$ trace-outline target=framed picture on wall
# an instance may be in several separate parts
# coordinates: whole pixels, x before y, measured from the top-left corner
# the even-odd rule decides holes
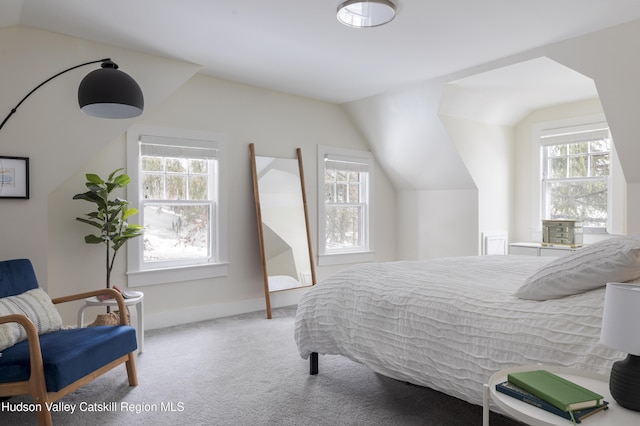
[[[0,199],[4,198],[19,199],[29,199],[29,158],[25,157],[16,157],[0,156]]]

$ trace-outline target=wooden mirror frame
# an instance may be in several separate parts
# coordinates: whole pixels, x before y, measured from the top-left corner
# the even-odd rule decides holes
[[[255,150],[255,146],[252,142],[249,146],[251,158],[251,165],[256,213],[259,244],[263,275],[263,281],[266,305],[267,318],[271,320],[272,316],[270,294],[272,291],[269,286],[269,276],[267,268],[267,259],[265,247],[265,242],[259,186],[259,180]],[[309,259],[311,279],[311,286],[316,284],[316,279],[312,245],[305,186],[301,148],[297,148],[296,151],[300,181],[302,202],[306,232],[306,236]],[[295,288],[305,287],[310,285],[303,285],[295,287],[275,291],[284,291]]]

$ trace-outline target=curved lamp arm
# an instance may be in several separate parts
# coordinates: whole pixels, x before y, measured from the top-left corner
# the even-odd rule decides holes
[[[24,101],[32,94],[45,84],[63,74],[80,67],[92,64],[106,61],[110,61],[110,58],[103,59],[89,62],[74,66],[58,73],[47,79],[41,83],[32,90],[25,96],[20,101],[10,112],[5,118],[0,125],[1,130],[5,124],[9,119],[17,110]]]
[[[115,90],[116,98],[107,94],[107,99],[98,102],[108,102],[117,103],[123,105],[131,105],[128,111],[123,115],[118,114],[114,115],[102,115],[98,112],[96,113],[88,112],[89,114],[100,116],[107,118],[128,118],[141,114],[144,103],[142,93],[139,87],[131,77],[117,70],[118,66],[112,62],[110,58],[106,58],[80,64],[69,68],[54,75],[44,81],[38,85],[25,96],[18,103],[9,113],[4,119],[0,125],[1,130],[5,124],[27,98],[45,84],[61,75],[73,70],[90,64],[103,63],[102,68],[109,69],[111,73],[115,73],[116,81],[111,80],[107,83],[121,84],[124,79],[126,83],[121,90]],[[104,92],[96,95],[102,98],[105,97]],[[95,91],[95,83],[89,90]],[[124,93],[124,100],[118,99]],[[87,81],[86,76],[84,81]],[[112,90],[110,88],[105,90]]]

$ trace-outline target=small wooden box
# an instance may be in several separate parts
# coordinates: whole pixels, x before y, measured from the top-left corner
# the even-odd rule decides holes
[[[581,221],[569,220],[543,220],[542,223],[543,239],[542,244],[543,246],[552,245],[560,245],[572,247],[579,247],[583,245],[583,226]]]

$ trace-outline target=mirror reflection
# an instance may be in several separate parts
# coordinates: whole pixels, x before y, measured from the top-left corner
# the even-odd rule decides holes
[[[315,276],[309,235],[301,157],[298,149],[298,159],[291,159],[261,156],[256,156],[252,143],[252,167],[254,174],[254,190],[259,229],[268,315],[270,317],[269,293],[313,285],[315,281]]]

